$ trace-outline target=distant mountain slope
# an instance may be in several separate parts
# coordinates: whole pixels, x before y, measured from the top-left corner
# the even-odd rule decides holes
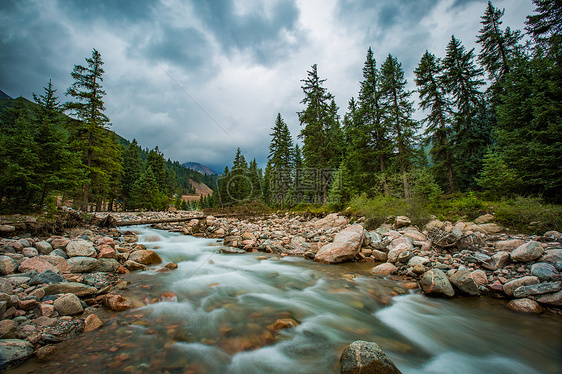
[[[4,99],[11,100],[12,98],[8,95],[7,94],[0,90],[0,99]]]
[[[196,162],[187,162],[183,164],[182,165],[188,168],[196,171],[204,175],[216,175],[220,174],[206,166]]]

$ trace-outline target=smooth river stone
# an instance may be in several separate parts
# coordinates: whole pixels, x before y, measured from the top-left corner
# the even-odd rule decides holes
[[[562,289],[562,287],[559,282],[546,282],[544,283],[536,284],[534,285],[524,286],[517,288],[513,293],[514,298],[524,298],[529,296],[536,295],[551,293],[556,292]]]

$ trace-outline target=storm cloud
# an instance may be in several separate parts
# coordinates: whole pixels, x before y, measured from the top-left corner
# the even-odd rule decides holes
[[[278,111],[284,117],[295,139],[300,130],[297,112],[303,109],[301,84],[311,66],[318,63],[319,75],[327,80],[325,86],[335,97],[342,117],[350,98],[357,95],[367,48],[372,47],[379,66],[390,52],[402,62],[410,89],[414,89],[413,72],[425,49],[442,57],[452,33],[469,49],[477,47],[475,41],[487,0],[263,0],[158,0],[5,0],[0,3],[0,89],[13,97],[21,96],[31,99],[51,78],[61,101],[67,101],[64,93],[72,82],[70,74],[75,64],[83,64],[94,48],[99,50],[105,63],[104,87],[107,93],[105,102],[113,130],[127,139],[136,138],[144,148],[159,147],[166,157],[180,162],[197,161],[220,171],[231,161],[238,146],[248,159],[256,158],[261,167],[265,165],[272,126]],[[493,2],[496,7],[505,8],[504,26],[523,30],[525,17],[534,10],[530,0],[503,0]]]

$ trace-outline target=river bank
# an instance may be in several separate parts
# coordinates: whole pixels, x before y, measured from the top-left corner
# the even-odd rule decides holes
[[[404,288],[418,288],[419,283],[425,293],[443,295],[462,292],[523,300],[526,306],[532,300],[541,308],[553,308],[560,291],[548,292],[560,286],[559,275],[551,270],[549,279],[537,271],[537,264],[560,265],[560,248],[556,232],[540,237],[512,236],[500,233],[482,233],[483,229],[498,230],[491,223],[455,224],[443,223],[442,231],[409,227],[405,218],[399,218],[394,227],[386,226],[367,232],[359,225],[350,223],[347,218],[335,215],[311,220],[295,215],[250,219],[204,217],[174,224],[169,222],[156,224],[156,228],[182,234],[223,240],[220,252],[231,254],[261,252],[281,258],[297,256],[323,263],[357,262],[375,277],[395,278],[403,281]],[[177,266],[174,262],[164,263],[155,251],[138,242],[139,238],[134,229],[124,232],[111,228],[91,227],[71,230],[64,236],[1,239],[1,282],[0,304],[3,314],[0,329],[3,347],[13,354],[12,365],[34,354],[40,360],[47,360],[56,352],[57,342],[100,327],[99,310],[118,311],[144,306],[158,300],[126,300],[119,294],[128,284],[121,278],[130,271],[149,269],[162,273],[175,272]],[[136,219],[151,220],[173,219],[172,213],[149,213],[139,218],[139,214],[111,214],[119,222]],[[461,250],[458,246],[461,238],[472,238],[470,245]],[[429,242],[444,240],[442,249]],[[443,239],[445,231],[458,238]],[[147,244],[152,242],[149,235],[143,239]],[[541,310],[531,303],[535,312]],[[521,251],[526,257],[518,257]],[[493,270],[485,267],[498,267]]]

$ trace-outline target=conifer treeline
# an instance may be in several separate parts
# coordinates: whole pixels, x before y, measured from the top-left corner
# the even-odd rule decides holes
[[[282,116],[278,113],[271,135],[269,160],[262,180],[257,185],[266,203],[282,206],[305,202],[334,203],[340,206],[352,196],[360,194],[431,198],[454,192],[482,191],[495,198],[516,194],[539,196],[553,202],[562,202],[562,52],[561,43],[562,13],[556,0],[535,0],[536,14],[528,17],[526,32],[532,39],[524,44],[522,31],[502,27],[503,10],[496,8],[489,2],[481,19],[481,26],[476,41],[481,46],[479,54],[465,48],[460,40],[453,35],[444,50],[446,56],[441,59],[426,50],[414,72],[420,108],[426,117],[420,122],[413,120],[414,104],[400,62],[390,53],[379,68],[370,47],[367,53],[360,90],[357,97],[350,99],[347,112],[341,122],[333,95],[323,86],[326,80],[319,77],[317,65],[313,65],[302,85],[305,109],[297,114],[301,125],[302,153],[293,140]],[[241,196],[253,196],[235,193],[225,186],[230,182],[226,177],[220,191],[224,204],[239,201]],[[244,180],[249,184],[250,176],[259,173],[246,167],[239,149],[233,167],[251,173]]]
[[[104,113],[103,62],[98,51],[94,49],[91,58],[86,58],[87,66],[75,65],[72,75],[74,82],[66,93],[72,100],[63,105],[59,101],[51,82],[45,87],[43,95],[33,95],[36,105],[24,99],[5,100],[0,118],[2,129],[0,136],[0,212],[24,212],[35,209],[43,209],[49,197],[60,196],[66,199],[73,199],[75,206],[83,210],[90,209],[98,210],[115,208],[160,210],[168,208],[171,195],[196,193],[189,180],[191,179],[214,186],[213,176],[203,176],[175,162],[165,160],[158,148],[148,151],[142,150],[134,139],[126,148],[119,144],[116,134],[109,130],[109,120]]]

